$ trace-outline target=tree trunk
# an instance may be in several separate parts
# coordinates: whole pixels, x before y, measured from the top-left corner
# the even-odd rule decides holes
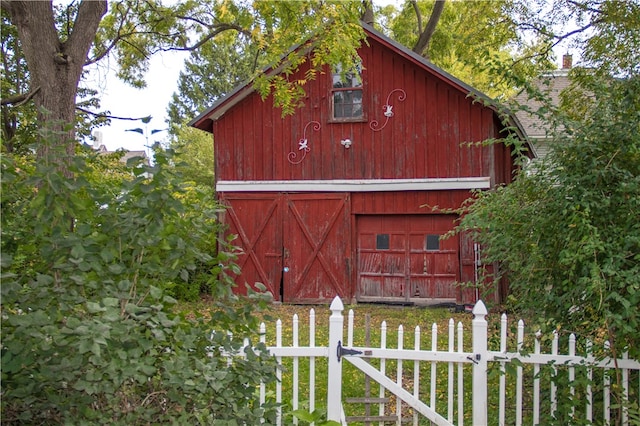
[[[75,151],[75,104],[78,85],[89,50],[94,40],[99,24],[107,10],[107,0],[84,1],[80,3],[72,31],[65,41],[60,40],[55,24],[52,3],[43,1],[2,1],[2,7],[9,11],[12,21],[16,27],[30,74],[32,90],[39,89],[33,98],[38,111],[38,117],[44,131],[41,138],[49,138],[49,144],[39,140],[37,152],[39,160],[56,165],[68,174],[68,163]]]
[[[374,25],[374,16],[373,5],[371,0],[362,0],[364,11],[362,15],[361,20],[365,23],[372,26]]]
[[[413,49],[414,52],[421,55],[427,59],[429,59],[429,54],[428,49],[431,38],[433,35],[445,6],[445,0],[436,0],[429,20],[423,32],[421,27],[419,28],[420,36]],[[421,20],[420,12],[415,1],[412,3],[418,17],[418,22],[422,21]]]

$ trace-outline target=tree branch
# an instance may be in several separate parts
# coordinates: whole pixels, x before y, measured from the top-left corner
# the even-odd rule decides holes
[[[418,32],[421,35],[423,30],[422,25],[422,15],[420,11],[416,1],[412,0],[410,3],[412,5],[416,15],[417,20]]]
[[[585,4],[580,4],[582,3],[572,0],[567,0],[568,3],[571,4],[577,8],[583,10],[581,11],[586,11],[591,12],[595,14],[602,15],[604,12],[601,10],[590,7]]]
[[[39,92],[40,88],[41,87],[37,87],[37,88],[30,92],[25,94],[20,94],[8,97],[1,100],[1,106],[10,105],[14,105],[14,107],[18,107],[24,104],[30,100],[34,96]]]
[[[126,20],[125,18],[130,10],[129,6],[125,11],[121,9],[123,3],[118,3],[115,9],[120,15],[119,24],[115,36],[111,37],[111,42],[106,46],[102,52],[98,52],[97,55],[92,58],[87,58],[85,65],[90,65],[96,63],[105,57],[109,55],[111,51],[115,48],[122,38],[135,34],[134,32],[126,33],[122,34],[121,32],[124,27]]]
[[[372,2],[371,0],[362,0],[362,3],[364,11],[363,12],[361,18],[362,21],[369,25],[373,25],[374,23],[374,14]]]
[[[244,28],[239,25],[233,24],[216,24],[213,30],[199,41],[191,46],[186,46],[183,48],[176,48],[166,49],[166,51],[190,51],[195,50],[202,46],[202,45],[216,36],[221,33],[228,30],[234,30],[242,34],[249,36],[252,34]]]
[[[106,118],[118,120],[131,121],[136,121],[149,118],[149,116],[141,117],[125,117],[115,116],[103,113],[99,113],[93,112],[78,106],[76,106],[76,110],[99,118]]]

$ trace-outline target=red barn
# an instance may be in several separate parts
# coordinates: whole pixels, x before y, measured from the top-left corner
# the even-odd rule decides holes
[[[278,301],[297,303],[327,302],[337,295],[346,300],[413,303],[474,302],[476,292],[458,283],[475,283],[477,246],[465,236],[439,238],[452,229],[458,216],[441,212],[459,207],[474,189],[484,189],[510,182],[514,168],[510,149],[502,144],[468,144],[502,136],[504,127],[495,109],[473,100],[480,93],[368,26],[363,25],[369,41],[358,50],[362,63],[359,76],[327,71],[307,83],[304,104],[294,115],[283,118],[271,98],[263,101],[250,84],[238,88],[192,121],[194,127],[213,133],[217,197],[228,207],[222,218],[244,252],[238,261],[242,269],[238,288],[261,281]],[[304,77],[304,69],[292,78]],[[438,211],[424,205],[441,207]]]

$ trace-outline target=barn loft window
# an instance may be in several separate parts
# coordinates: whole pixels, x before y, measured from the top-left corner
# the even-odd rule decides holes
[[[388,250],[389,248],[389,234],[377,234],[376,237],[376,249],[379,250]]]
[[[437,235],[430,234],[426,236],[426,250],[429,251],[438,251],[439,249],[439,243],[440,237],[441,236]]]
[[[332,93],[332,99],[333,119],[337,121],[341,121],[360,120],[364,118],[363,109],[363,94],[361,72],[362,67],[359,65],[353,69],[345,72],[342,66],[337,66],[332,75],[333,86]]]

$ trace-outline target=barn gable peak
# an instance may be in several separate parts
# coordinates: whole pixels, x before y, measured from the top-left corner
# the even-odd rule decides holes
[[[376,41],[390,50],[413,63],[425,71],[461,93],[484,101],[489,108],[498,111],[494,100],[487,95],[465,83],[404,46],[386,36],[365,23],[360,22],[368,38]],[[251,80],[236,87],[233,91],[221,98],[210,107],[189,122],[190,126],[212,133],[213,127],[213,122],[248,96],[256,91]],[[520,136],[524,135],[521,124],[514,115],[510,114],[510,125],[516,129]],[[271,75],[280,71],[277,69],[269,68],[263,71]]]

